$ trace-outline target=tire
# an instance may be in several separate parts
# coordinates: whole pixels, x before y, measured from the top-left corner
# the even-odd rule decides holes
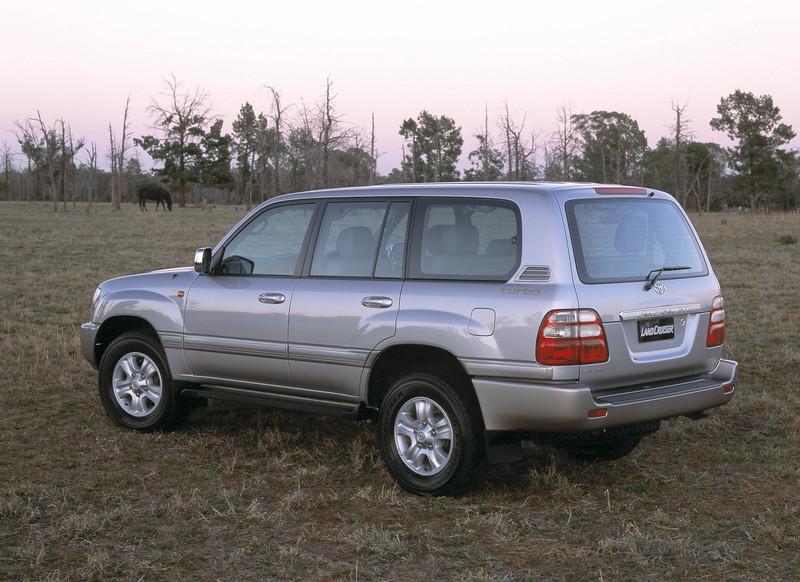
[[[171,376],[163,350],[155,338],[146,333],[136,331],[123,334],[111,342],[101,359],[98,379],[100,399],[107,414],[114,423],[122,427],[145,432],[173,428],[180,424],[192,410],[191,403],[180,398]],[[142,374],[128,374],[123,360],[127,360],[127,370],[135,372],[150,372],[145,379]],[[154,368],[154,372],[146,365],[147,361]],[[156,387],[160,393],[156,402]],[[118,387],[115,391],[115,379]]]
[[[639,434],[622,438],[580,445],[575,445],[564,448],[568,455],[575,459],[583,461],[607,461],[619,459],[631,453],[638,445],[642,437]]]
[[[486,463],[482,420],[478,406],[455,388],[457,379],[426,373],[413,373],[397,378],[385,395],[379,410],[378,428],[381,456],[389,472],[401,487],[415,494],[436,496],[461,494],[473,488],[482,478]],[[396,434],[395,425],[402,421],[404,429]],[[451,438],[444,436],[449,426]],[[423,408],[416,408],[419,402]]]

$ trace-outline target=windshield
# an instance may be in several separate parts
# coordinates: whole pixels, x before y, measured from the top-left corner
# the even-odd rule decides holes
[[[689,268],[672,271],[666,269],[660,278],[667,279],[707,275],[708,271],[697,241],[686,219],[672,201],[647,199],[631,200],[610,199],[606,200],[574,200],[567,203],[567,214],[579,278],[585,283],[599,283],[645,281],[653,269],[677,266]]]

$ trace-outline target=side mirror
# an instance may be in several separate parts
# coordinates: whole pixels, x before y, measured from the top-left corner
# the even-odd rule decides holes
[[[196,272],[203,274],[210,274],[211,268],[212,249],[209,247],[204,247],[196,250],[194,260],[194,268]]]

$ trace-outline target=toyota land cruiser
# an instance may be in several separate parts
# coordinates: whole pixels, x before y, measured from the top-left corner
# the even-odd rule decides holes
[[[111,419],[123,427],[145,431],[176,425],[199,398],[220,398],[311,412],[375,419],[382,458],[391,475],[406,489],[421,494],[456,494],[478,481],[486,463],[519,458],[521,438],[559,446],[581,459],[613,459],[625,455],[669,416],[697,416],[732,399],[737,363],[722,358],[726,316],[719,284],[689,219],[671,196],[651,189],[574,183],[488,183],[403,185],[318,191],[274,197],[250,212],[215,247],[198,249],[193,267],[162,270],[108,280],[97,287],[81,337],[84,357],[99,370],[100,400]]]

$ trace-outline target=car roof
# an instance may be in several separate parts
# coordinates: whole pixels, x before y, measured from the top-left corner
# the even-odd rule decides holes
[[[489,190],[520,193],[524,192],[540,194],[562,192],[573,190],[586,190],[601,186],[627,187],[622,185],[585,182],[529,181],[487,181],[485,182],[449,182],[388,184],[314,190],[281,195],[268,199],[269,203],[285,200],[333,197],[405,196],[439,196],[456,192],[463,194]]]

